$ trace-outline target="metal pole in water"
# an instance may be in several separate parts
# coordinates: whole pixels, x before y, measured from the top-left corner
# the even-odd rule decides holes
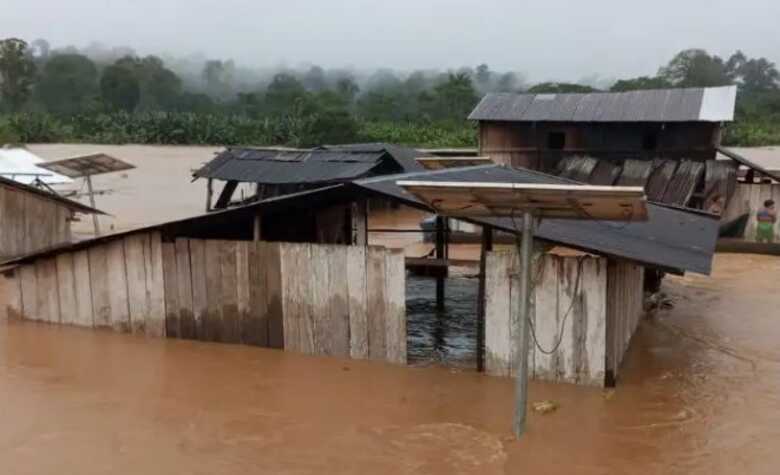
[[[96,209],[95,201],[94,192],[90,174],[85,177],[87,185],[91,208]],[[95,235],[98,236],[100,235],[100,231],[98,218],[97,214],[92,213]]]
[[[518,320],[516,324],[516,335],[515,344],[517,348],[515,365],[516,401],[514,424],[514,432],[518,438],[522,436],[526,429],[526,412],[527,408],[529,332],[528,319],[530,307],[530,298],[532,271],[532,247],[534,231],[534,218],[531,211],[524,211],[523,215],[522,236],[520,255],[520,287]]]

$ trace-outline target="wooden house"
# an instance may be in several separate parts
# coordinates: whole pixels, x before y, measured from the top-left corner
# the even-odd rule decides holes
[[[0,177],[0,258],[5,259],[24,255],[72,241],[71,240],[71,223],[76,217],[77,213],[93,214],[102,212],[52,193],[26,184]]]

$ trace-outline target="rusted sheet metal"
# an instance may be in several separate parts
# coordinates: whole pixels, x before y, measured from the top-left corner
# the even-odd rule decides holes
[[[597,159],[590,157],[566,157],[559,163],[560,171],[559,176],[584,183],[588,183],[590,177],[599,161]]]
[[[654,160],[649,178],[646,187],[646,191],[649,200],[654,201],[662,202],[669,182],[672,178],[677,168],[677,162],[669,160]]]
[[[614,185],[621,172],[621,167],[607,160],[600,160],[594,169],[588,181],[591,185],[601,185],[610,186]]]
[[[616,182],[616,186],[646,186],[651,173],[653,169],[653,162],[648,160],[636,160],[630,159],[623,162],[622,170]]]
[[[685,160],[680,163],[668,184],[663,197],[662,202],[681,206],[686,206],[691,198],[704,172],[704,163]]]

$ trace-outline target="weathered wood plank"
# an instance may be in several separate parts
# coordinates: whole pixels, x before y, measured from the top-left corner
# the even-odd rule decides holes
[[[306,323],[305,327],[309,333],[304,334],[306,348],[305,352],[318,355],[331,355],[333,343],[332,338],[337,337],[330,332],[332,323],[330,316],[329,299],[329,245],[310,245],[310,269],[308,275],[312,277],[304,280],[308,283],[308,290],[310,297],[310,302],[305,313]]]
[[[164,293],[165,309],[165,335],[169,338],[180,338],[180,320],[179,297],[178,272],[175,243],[164,242],[160,244],[163,264]]]
[[[536,338],[540,346],[546,350],[552,349],[557,341],[560,309],[559,300],[559,267],[555,256],[545,255],[541,264],[541,270],[539,275],[534,276],[535,282],[535,306],[534,325]],[[533,346],[534,355],[533,376],[538,379],[555,380],[557,368],[557,354],[548,355]],[[520,305],[513,297],[511,304],[513,306]]]
[[[107,248],[105,245],[98,245],[88,249],[92,302],[94,327],[101,328],[109,327],[111,323],[111,305],[109,293],[109,282],[108,271]]]
[[[248,244],[247,255],[249,284],[248,282],[249,297],[248,308],[244,318],[241,323],[242,343],[264,347],[268,346],[268,315],[267,284],[266,275],[268,247],[267,243],[261,242],[252,242]]]
[[[56,262],[55,258],[46,258],[36,261],[36,268],[38,291],[38,307],[40,314],[40,320],[51,323],[59,323],[60,321],[58,288],[57,283],[57,277]]]
[[[150,309],[150,294],[147,287],[147,260],[145,254],[148,249],[148,234],[136,234],[124,237],[124,248],[128,295],[128,301],[131,327],[131,332],[135,334],[143,334]]]
[[[340,245],[338,246],[327,246],[326,250],[328,262],[328,308],[329,320],[327,329],[330,355],[348,358],[350,354],[350,328],[349,305],[349,296],[347,276],[347,246]]]
[[[18,320],[23,319],[21,276],[18,268],[0,275],[0,294],[5,295],[6,299],[4,303],[5,318],[12,320]],[[0,320],[3,316],[2,311],[0,313]]]
[[[122,240],[115,240],[107,243],[107,253],[109,289],[109,298],[111,310],[111,325],[115,331],[126,333],[130,331],[130,314],[127,289],[127,281],[124,252],[124,244]]]
[[[220,243],[221,248],[222,298],[221,304],[222,308],[222,336],[221,341],[228,343],[240,343],[240,333],[238,307],[237,276],[237,263],[236,242],[226,241]]]
[[[78,310],[76,294],[73,253],[63,253],[56,256],[57,282],[59,299],[60,319],[60,323],[68,325],[72,325],[76,323]]]
[[[350,357],[356,359],[365,359],[369,357],[368,340],[368,328],[366,284],[366,248],[362,246],[349,246],[347,250],[347,261],[346,278],[348,289],[349,321],[350,337]]]
[[[206,279],[207,295],[207,313],[203,324],[204,334],[203,339],[207,341],[222,341],[222,282],[221,259],[221,242],[208,239],[205,243]]]
[[[284,326],[284,306],[283,308],[284,299],[282,278],[283,274],[283,268],[281,256],[281,244],[277,243],[262,243],[264,250],[264,261],[266,284],[266,293],[267,311],[266,316],[268,332],[268,347],[280,349],[284,348],[285,336],[286,330]]]
[[[585,261],[584,266],[583,288],[584,304],[587,311],[585,328],[587,353],[582,361],[580,369],[582,375],[581,382],[592,385],[604,386],[605,380],[606,347],[607,263],[607,258],[590,258]]]
[[[304,312],[304,299],[311,298],[302,291],[301,281],[309,276],[305,275],[310,271],[308,263],[308,246],[289,243],[280,243],[281,272],[282,304],[282,313],[284,333],[284,350],[304,352],[304,346],[301,328],[303,324]]]
[[[190,241],[190,248],[192,281],[193,307],[195,327],[195,338],[202,340],[208,340],[205,325],[208,319],[208,302],[207,275],[209,271],[207,267],[206,260],[205,241],[194,239]]]
[[[510,289],[509,274],[512,257],[509,252],[488,252],[486,259],[486,277],[485,340],[485,367],[488,374],[499,376],[509,376],[510,372],[511,344],[511,336]]]
[[[90,327],[94,327],[93,314],[93,305],[89,259],[89,255],[86,249],[81,251],[77,251],[73,254],[74,268],[74,276],[76,300],[76,319],[74,323],[79,326]]]
[[[405,259],[403,251],[387,251],[385,263],[386,277],[386,299],[387,303],[386,320],[386,341],[387,361],[399,364],[406,364],[407,360],[406,304],[405,289],[406,280]]]
[[[196,336],[193,302],[192,275],[190,261],[189,239],[176,239],[175,244],[177,272],[177,282],[179,298],[178,300],[179,310],[180,339],[194,339]]]
[[[381,248],[369,247],[367,251],[367,262],[366,266],[367,282],[368,331],[369,357],[374,360],[385,360],[387,352],[386,347],[386,322],[387,304],[385,284],[386,267],[385,262],[385,250]]]
[[[162,238],[160,232],[155,232],[149,235],[148,243],[145,248],[146,264],[147,287],[149,294],[149,310],[145,324],[145,332],[147,336],[154,337],[162,337],[166,335],[166,290],[163,265],[164,265],[163,255]]]
[[[244,342],[243,334],[244,332],[244,325],[250,326],[249,320],[250,306],[250,291],[249,250],[250,246],[255,247],[254,241],[240,241],[236,243],[236,284],[237,302],[238,324],[239,333],[238,338],[239,342]]]
[[[38,289],[36,269],[35,263],[24,264],[19,268],[22,290],[22,308],[24,318],[30,320],[39,320],[38,301],[37,295]]]

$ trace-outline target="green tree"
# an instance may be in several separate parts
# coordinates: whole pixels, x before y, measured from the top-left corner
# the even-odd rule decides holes
[[[653,77],[644,76],[630,79],[618,80],[610,89],[611,92],[622,92],[636,90],[663,89],[672,87],[672,84],[665,79],[660,77]]]
[[[135,69],[127,65],[120,62],[109,66],[104,69],[100,82],[101,95],[105,104],[112,110],[123,110],[129,112],[133,112],[141,100],[141,90],[140,83]]]
[[[273,79],[266,91],[265,98],[265,102],[267,109],[270,114],[282,114],[289,108],[293,106],[296,102],[306,98],[306,90],[299,80],[287,73],[278,73]]]
[[[551,82],[543,82],[535,85],[529,88],[527,92],[532,93],[547,93],[551,94],[566,93],[585,93],[598,92],[598,90],[593,87],[579,84]]]
[[[434,118],[450,120],[465,120],[468,115],[476,105],[478,98],[471,79],[469,75],[465,73],[452,73],[447,76],[446,81],[436,86],[433,91],[434,103],[434,109],[431,114]]]
[[[162,60],[158,57],[151,55],[143,58],[132,56],[126,56],[118,60],[115,64],[126,69],[133,71],[139,83],[140,93],[139,109],[146,110],[174,110],[178,107],[182,90],[182,81],[174,72],[167,68]]]
[[[776,91],[778,88],[778,81],[780,81],[780,75],[774,63],[764,58],[748,58],[742,51],[738,51],[729,58],[726,64],[731,78],[740,82],[743,91],[751,93]]]
[[[15,38],[11,38],[0,41],[0,98],[9,105],[10,111],[17,111],[27,102],[31,95],[36,69],[25,41]]]
[[[77,54],[64,54],[53,56],[45,65],[36,88],[36,93],[41,102],[50,112],[60,115],[70,115],[82,112],[89,106],[89,101],[95,97],[98,90],[98,72],[94,63],[85,56]]]
[[[710,87],[727,85],[732,83],[733,79],[730,75],[729,69],[723,59],[715,55],[711,55],[701,49],[688,49],[679,53],[665,66],[660,69],[658,75],[676,87]]]

